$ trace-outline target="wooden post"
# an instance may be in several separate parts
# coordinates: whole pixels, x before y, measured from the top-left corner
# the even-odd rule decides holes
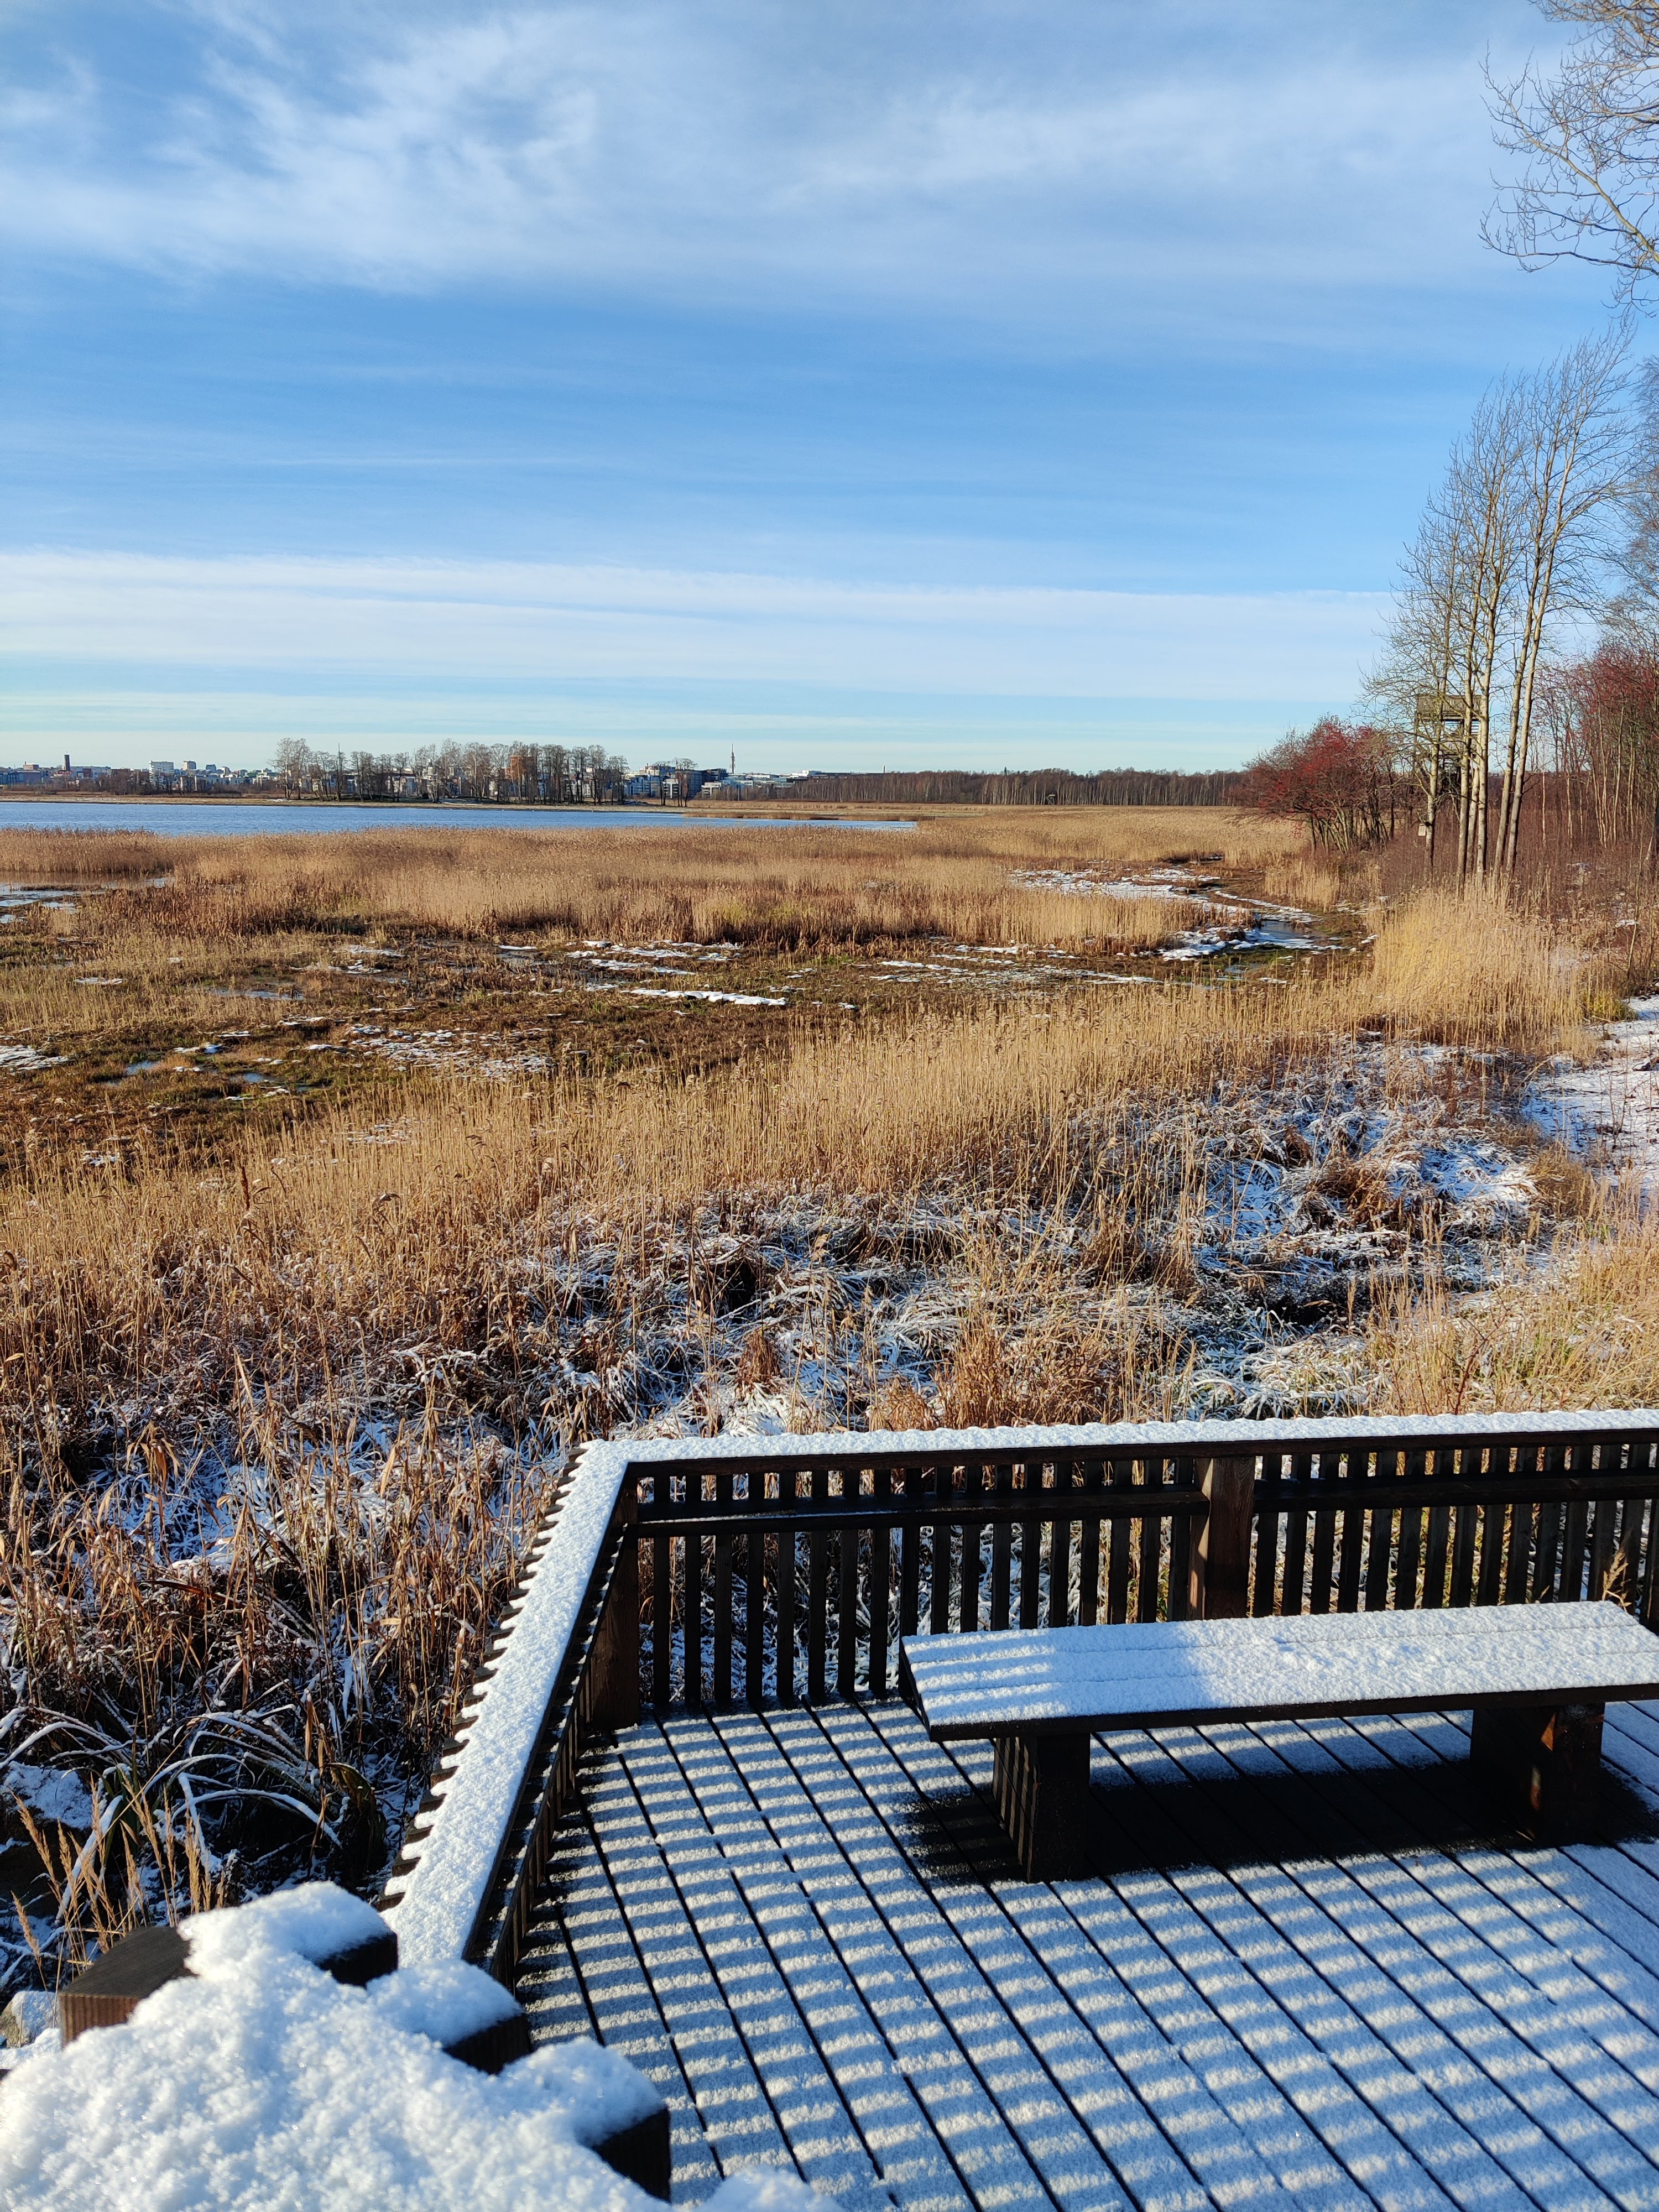
[[[640,1659],[640,1596],[634,1486],[627,1481],[617,1510],[622,1526],[622,1546],[589,1666],[587,1712],[592,1726],[618,1730],[638,1724],[641,1710]],[[666,1611],[665,1593],[657,1601]]]
[[[1604,1708],[1600,1705],[1476,1707],[1472,1716],[1470,1764],[1510,1817],[1539,1838],[1583,1836],[1595,1813],[1599,1784]]]
[[[1247,1613],[1256,1461],[1252,1457],[1214,1458],[1202,1462],[1200,1482],[1208,1508],[1192,1548],[1188,1610],[1191,1618],[1242,1618]]]
[[[1085,1732],[1054,1735],[998,1735],[994,1740],[994,1793],[998,1812],[1028,1881],[1052,1881],[1086,1871],[1091,1736]]]

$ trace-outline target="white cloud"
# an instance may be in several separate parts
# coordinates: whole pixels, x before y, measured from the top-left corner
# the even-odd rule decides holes
[[[490,680],[757,684],[938,695],[1238,702],[1351,698],[1374,644],[1383,600],[1378,593],[1152,594],[1037,588],[910,588],[791,577],[517,563],[265,559],[209,561],[48,551],[0,555],[0,654],[18,666],[73,664],[83,683],[111,665],[280,671],[332,680],[376,671],[452,684]]]
[[[902,296],[1009,313],[1038,301],[1076,319],[1110,317],[1115,287],[1134,282],[1179,296],[1198,285],[1445,281],[1479,264],[1474,230],[1492,161],[1478,71],[1493,25],[1513,44],[1540,27],[1521,3],[1337,12],[1304,0],[1245,11],[1215,0],[1145,8],[1127,0],[968,0],[948,9],[858,0],[830,9],[728,0],[690,9],[654,0],[479,9],[453,0],[346,9],[201,6],[157,65],[173,83],[134,96],[68,17],[7,102],[0,219],[15,244],[147,264],[416,286],[501,277],[700,295],[707,288],[798,305],[822,294]]]

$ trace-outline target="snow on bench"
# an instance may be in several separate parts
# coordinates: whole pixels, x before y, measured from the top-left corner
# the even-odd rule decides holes
[[[1468,1708],[1474,1713],[1470,1758],[1510,1810],[1540,1832],[1557,1833],[1581,1824],[1594,1803],[1606,1702],[1659,1697],[1659,1639],[1616,1605],[1605,1602],[1156,1623],[905,1639],[903,1653],[914,1700],[934,1740],[994,1739],[997,1805],[1028,1879],[1049,1879],[1086,1864],[1089,1747],[1091,1734],[1106,1729]]]

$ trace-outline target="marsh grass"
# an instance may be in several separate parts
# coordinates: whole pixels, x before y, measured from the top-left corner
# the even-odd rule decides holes
[[[1383,917],[1373,955],[1314,963],[1277,982],[1163,983],[781,1030],[778,1046],[693,1084],[655,1072],[476,1083],[417,1075],[226,1129],[206,1162],[150,1137],[119,1143],[96,1167],[47,1153],[0,1185],[0,1605],[20,1694],[6,1736],[94,1778],[101,1805],[127,1808],[73,1882],[62,1840],[40,1834],[61,1957],[216,1882],[261,1887],[307,1863],[366,1881],[384,1851],[380,1822],[448,1730],[555,1468],[577,1441],[646,1416],[653,1310],[673,1312],[678,1358],[714,1376],[726,1343],[742,1388],[789,1395],[793,1419],[908,1426],[1164,1415],[1176,1409],[1193,1353],[1152,1296],[1192,1289],[1217,1115],[1378,1034],[1530,1054],[1580,1047],[1601,972],[1538,915],[1425,904]],[[1046,929],[1170,929],[1174,902],[1011,889],[1016,868],[1110,868],[1207,852],[1283,872],[1295,858],[1276,831],[1137,817],[927,824],[907,844],[876,832],[427,833],[165,845],[170,881],[156,890],[157,840],[0,842],[0,873],[131,887],[29,926],[61,969],[11,955],[0,976],[6,1006],[96,1026],[81,973],[117,973],[167,1005],[176,946],[240,943],[251,930],[295,957],[319,928],[504,930],[802,945],[1015,942]],[[951,1264],[974,1295],[925,1371],[886,1370],[838,1268]],[[763,1328],[732,1325],[765,1287],[762,1216],[818,1224],[796,1294],[826,1346],[813,1397]],[[1429,1305],[1374,1324],[1397,1397],[1453,1399],[1463,1323]],[[1489,1387],[1522,1389],[1522,1353]]]
[[[115,886],[99,928],[134,921],[178,938],[213,941],[337,926],[489,938],[507,933],[646,942],[732,943],[792,951],[905,945],[924,938],[980,945],[1092,944],[1126,948],[1157,943],[1194,921],[1166,901],[1066,895],[1013,881],[1019,872],[1150,866],[1202,854],[1233,869],[1255,867],[1291,853],[1298,838],[1285,826],[1241,822],[1223,810],[988,811],[895,832],[849,828],[634,827],[586,831],[428,828],[269,837],[162,837],[148,831],[0,831],[0,883]],[[72,934],[84,917],[47,915]]]

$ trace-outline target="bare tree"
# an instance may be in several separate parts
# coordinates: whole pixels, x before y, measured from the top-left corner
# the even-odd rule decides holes
[[[1614,270],[1617,296],[1627,301],[1659,271],[1659,0],[1537,0],[1546,18],[1581,28],[1550,77],[1529,67],[1516,79],[1504,80],[1486,73],[1497,141],[1522,164],[1516,181],[1501,188],[1482,228],[1486,241],[1532,269],[1566,258],[1606,265]]]
[[[288,736],[280,741],[276,749],[275,762],[276,771],[290,794],[309,788],[316,767],[310,746],[304,739],[295,736]]]
[[[1414,727],[1413,766],[1431,836],[1443,799],[1455,791],[1457,806],[1457,872],[1460,880],[1515,871],[1539,680],[1553,625],[1562,611],[1592,601],[1605,549],[1601,526],[1624,477],[1620,373],[1625,340],[1617,333],[1581,343],[1534,375],[1502,378],[1482,399],[1408,550],[1385,652],[1371,688]],[[1488,820],[1495,734],[1502,732],[1502,777],[1495,830]]]
[[[1604,544],[1601,526],[1626,477],[1626,428],[1620,407],[1626,338],[1616,332],[1573,346],[1522,386],[1516,492],[1520,552],[1507,738],[1497,844],[1498,872],[1510,876],[1515,871],[1536,690],[1552,618],[1567,609],[1583,610],[1595,601]]]

